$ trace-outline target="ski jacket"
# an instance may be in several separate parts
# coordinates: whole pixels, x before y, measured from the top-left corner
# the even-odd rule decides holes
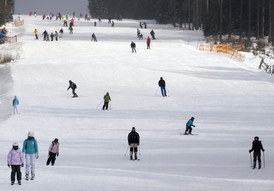
[[[18,105],[19,105],[19,99],[18,101],[17,96],[14,96],[14,98],[12,104],[13,106]]]
[[[15,149],[12,148],[9,152],[7,158],[7,164],[10,165],[20,165],[24,164],[24,158],[22,153],[20,149],[19,148],[15,150]]]
[[[148,36],[147,41],[148,44],[149,42],[150,44],[151,40]]]
[[[140,137],[138,133],[134,131],[135,132],[131,131],[128,135],[128,144],[135,143],[137,143],[139,146],[140,141]]]
[[[260,153],[261,150],[264,151],[261,141],[257,140],[254,140],[252,143],[252,150],[251,148],[250,152],[254,151],[254,153]]]
[[[161,87],[165,87],[165,81],[162,79],[160,79],[158,83],[159,86]]]
[[[37,36],[38,33],[38,30],[36,29],[35,28],[34,32]]]
[[[49,150],[47,151],[54,153],[59,153],[59,143],[57,143],[53,141],[49,147]]]
[[[186,122],[186,127],[189,127],[194,126],[193,121],[194,120],[189,119],[187,123]]]
[[[136,45],[133,41],[131,44],[131,48],[135,48],[136,46]]]
[[[71,87],[71,89],[76,89],[77,87],[75,83],[73,82],[68,82],[70,83],[68,88],[67,89],[68,91]]]
[[[38,152],[38,144],[34,137],[26,139],[25,140],[23,144],[22,152],[26,153],[27,154],[34,154]]]
[[[104,102],[108,102],[111,101],[111,96],[110,98],[109,94],[107,94],[103,97],[104,101]]]

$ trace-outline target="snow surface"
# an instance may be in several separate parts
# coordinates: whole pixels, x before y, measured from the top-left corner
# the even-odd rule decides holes
[[[59,31],[62,27],[62,21],[48,20],[20,15],[26,21],[23,27],[15,28],[7,25],[18,37],[19,43],[0,46],[1,52],[7,51],[19,59],[9,64],[0,66],[0,142],[1,146],[0,159],[0,190],[33,190],[46,191],[50,190],[67,191],[73,190],[90,191],[230,191],[274,191],[274,185],[274,139],[273,119],[274,107],[273,95],[274,89],[273,76],[258,70],[259,59],[247,53],[245,62],[240,62],[227,55],[201,52],[196,49],[203,38],[201,31],[184,31],[175,29],[168,25],[159,25],[152,21],[147,21],[149,29],[141,29],[145,40],[137,40],[138,20],[115,21],[115,27],[111,27],[105,19],[94,28],[93,21],[75,20],[74,34],[69,36],[67,28],[64,28],[65,33],[59,41],[43,42],[41,34],[45,29],[49,32]],[[13,142],[18,142],[21,146],[29,131],[33,131],[38,142],[40,157],[36,162],[36,179],[32,181],[23,181],[21,186],[10,186],[10,170],[6,165],[6,158]],[[259,136],[265,148],[265,168],[252,170],[249,151],[254,136]],[[139,155],[140,161],[129,161],[129,151],[125,157],[127,147],[127,136],[134,125],[141,138],[141,142]],[[48,148],[53,138],[60,138],[60,154],[54,167],[46,165]],[[185,124],[191,116],[195,117],[193,132],[199,136],[184,136]],[[108,91],[112,99],[111,110],[103,112],[101,103],[103,95]],[[158,88],[158,81],[161,76],[167,81],[168,97],[162,97]],[[19,115],[12,115],[11,102],[15,94],[20,100]],[[71,98],[71,91],[66,91],[70,79],[78,85],[77,91],[79,98]],[[151,49],[146,49],[146,39],[151,29],[155,31],[157,40],[152,40]],[[137,47],[137,53],[131,53],[130,42],[135,40]],[[91,33],[96,33],[98,42],[90,42]],[[39,40],[34,40],[34,28],[39,30]]]

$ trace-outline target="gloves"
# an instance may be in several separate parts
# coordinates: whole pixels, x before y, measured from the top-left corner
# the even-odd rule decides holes
[[[10,167],[10,164],[7,164],[8,167]]]
[[[59,153],[57,153],[57,158],[59,155]]]
[[[24,164],[21,164],[21,167],[24,167]]]
[[[262,149],[263,153],[265,150],[266,149]]]
[[[35,154],[36,159],[40,158],[39,157],[39,153],[38,152],[36,153]]]
[[[250,153],[253,151],[249,150],[249,154]]]
[[[195,127],[195,125],[192,126]]]

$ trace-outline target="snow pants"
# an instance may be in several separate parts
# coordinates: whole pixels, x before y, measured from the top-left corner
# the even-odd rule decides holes
[[[253,167],[256,167],[256,162],[258,158],[259,167],[261,167],[261,153],[259,152],[253,152]]]
[[[35,154],[25,154],[26,163],[25,172],[26,175],[29,175],[29,170],[31,167],[31,175],[35,175]]]
[[[192,132],[192,127],[190,126],[186,126],[185,135],[186,133],[191,134]]]
[[[48,159],[46,164],[49,165],[51,163],[52,166],[55,164],[56,156],[57,153],[55,153],[49,152],[49,154]]]
[[[18,113],[18,109],[17,105],[12,106],[14,107],[13,110],[14,110],[14,114],[18,114],[19,112]]]
[[[160,86],[161,88],[161,92],[163,97],[164,96],[165,98],[166,94],[166,91],[165,86]]]
[[[132,160],[133,154],[134,151],[135,159],[137,159],[138,145],[137,143],[131,143],[130,146],[130,157]]]
[[[104,102],[103,108],[101,109],[106,110],[104,109],[108,110],[108,103],[110,102]]]
[[[20,165],[11,165],[11,171],[12,169],[11,174],[11,182],[15,182],[15,173],[17,176],[17,181],[21,181],[21,176]]]

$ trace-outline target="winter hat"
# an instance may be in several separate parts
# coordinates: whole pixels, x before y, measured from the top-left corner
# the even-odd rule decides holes
[[[28,137],[34,137],[34,133],[31,131],[29,132],[28,133]]]
[[[58,143],[58,138],[56,138],[55,137],[54,142]]]
[[[135,127],[132,127],[132,130],[135,130]]]
[[[191,116],[191,120],[194,120],[196,118],[192,117]]]
[[[259,137],[257,136],[254,137],[255,140],[259,140]]]

